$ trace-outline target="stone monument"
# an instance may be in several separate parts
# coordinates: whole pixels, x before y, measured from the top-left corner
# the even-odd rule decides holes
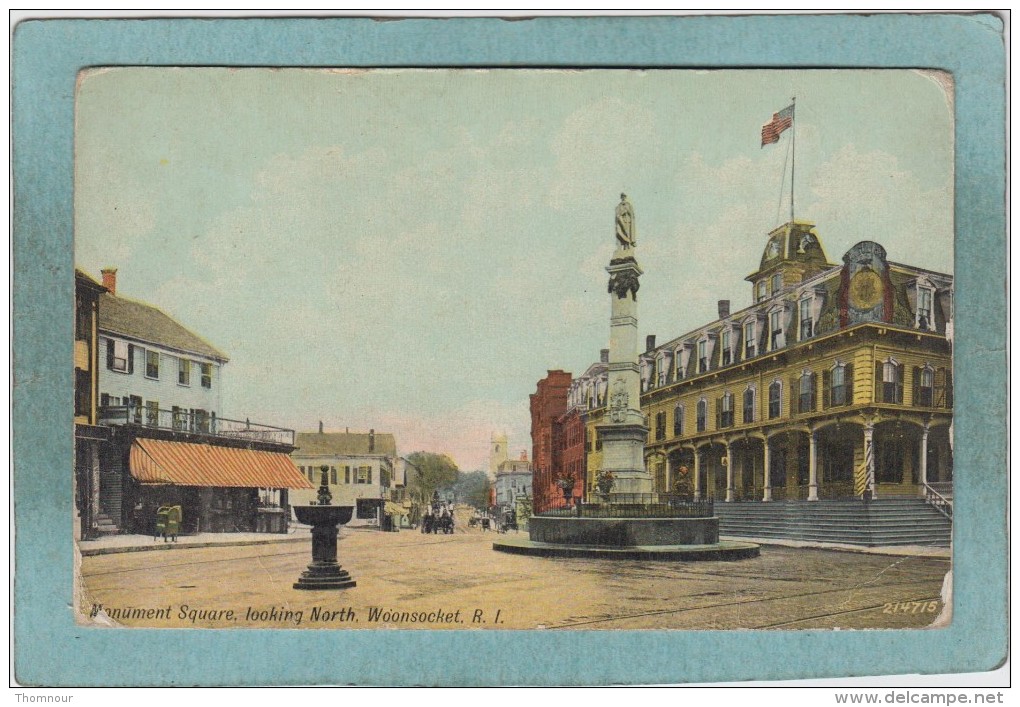
[[[640,409],[640,376],[638,360],[637,295],[641,270],[636,258],[636,227],[633,207],[622,193],[621,200],[616,209],[615,233],[617,245],[608,267],[611,308],[608,374],[608,422],[596,427],[602,441],[602,471],[611,473],[614,480],[612,490],[613,494],[649,494],[653,491],[652,476],[645,470],[644,451],[648,430],[645,418]]]

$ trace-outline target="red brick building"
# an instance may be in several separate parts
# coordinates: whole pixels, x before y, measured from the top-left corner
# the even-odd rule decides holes
[[[554,459],[558,462],[556,466],[564,476],[572,475],[575,480],[572,496],[576,498],[582,496],[587,485],[586,480],[586,463],[585,424],[578,407],[572,406],[555,421],[554,428]]]
[[[571,373],[560,370],[550,370],[545,378],[538,381],[536,392],[530,396],[531,424],[531,433],[533,445],[533,512],[537,513],[547,509],[562,498],[562,491],[554,484],[561,470],[557,446],[554,442],[556,422],[566,411],[568,393],[572,378]]]

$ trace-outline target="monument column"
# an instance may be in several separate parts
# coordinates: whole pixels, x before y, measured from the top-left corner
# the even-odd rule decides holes
[[[764,489],[763,502],[768,502],[772,501],[772,494],[770,472],[770,453],[768,437],[763,438],[763,481]]]
[[[611,302],[610,339],[608,369],[608,422],[596,426],[603,442],[603,469],[614,475],[613,493],[651,494],[653,486],[652,477],[644,467],[644,449],[648,428],[640,407],[640,375],[638,361],[638,341],[636,297],[642,272],[636,260],[636,235],[633,207],[622,194],[616,210],[615,234],[617,245],[607,270],[610,276],[608,290]]]
[[[818,501],[817,458],[817,431],[812,429],[809,434],[809,490],[808,501]]]

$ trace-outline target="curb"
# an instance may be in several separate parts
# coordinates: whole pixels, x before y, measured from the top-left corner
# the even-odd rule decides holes
[[[198,549],[214,547],[245,546],[258,546],[263,545],[308,542],[310,537],[257,540],[243,540],[220,542],[213,541],[197,543],[181,543],[175,544],[154,542],[152,546],[144,545],[95,548],[78,548],[82,557],[113,554],[154,551],[166,551],[190,549]]]

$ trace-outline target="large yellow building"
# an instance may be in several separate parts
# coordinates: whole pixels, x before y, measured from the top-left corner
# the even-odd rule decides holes
[[[660,493],[672,490],[681,467],[687,467],[697,496],[729,501],[811,500],[857,496],[920,495],[928,487],[943,492],[952,478],[952,276],[889,261],[881,244],[863,240],[843,255],[842,264],[829,263],[812,224],[796,220],[770,232],[758,269],[749,276],[753,305],[731,313],[728,301],[719,301],[719,319],[656,346],[652,336],[641,359],[642,407],[650,427],[645,459]],[[598,448],[595,430],[603,411],[597,396],[585,419],[592,453]],[[596,477],[598,453],[588,455],[588,480]],[[583,377],[575,385],[585,388]]]

